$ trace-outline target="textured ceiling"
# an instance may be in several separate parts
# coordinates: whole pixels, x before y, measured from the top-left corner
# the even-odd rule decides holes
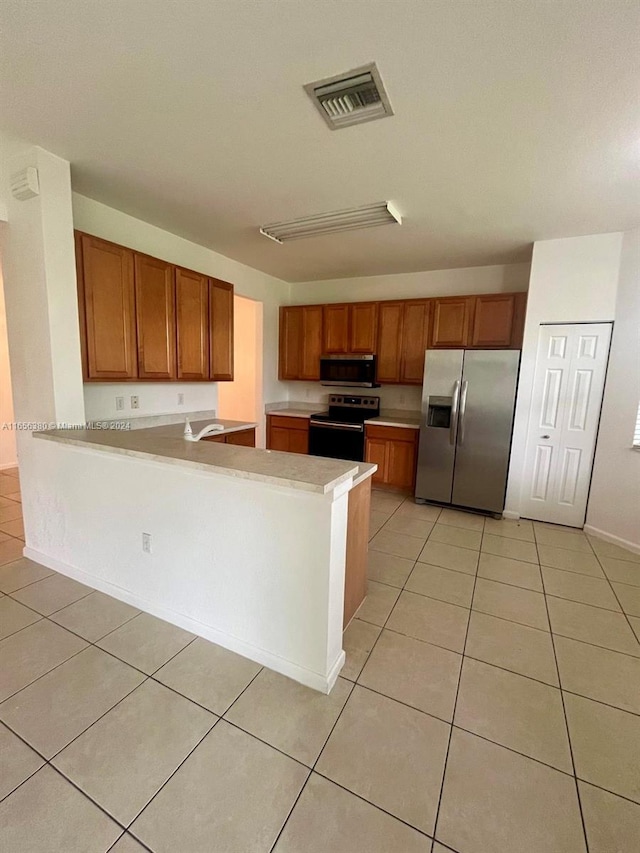
[[[640,154],[640,3],[624,0],[276,0],[100,0],[0,0],[0,121],[4,129],[70,159],[75,190],[289,281],[526,261],[533,240],[626,229],[639,223]],[[302,84],[376,60],[394,109],[394,117],[333,132],[328,129],[303,90]],[[260,224],[384,200],[392,200],[404,216],[404,224],[277,245],[257,233]]]

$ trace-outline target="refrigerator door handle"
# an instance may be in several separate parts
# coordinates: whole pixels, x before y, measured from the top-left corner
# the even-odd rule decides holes
[[[455,446],[456,440],[459,414],[460,386],[460,381],[456,380],[453,388],[450,423],[449,440],[450,445]]]
[[[460,403],[458,437],[458,446],[463,446],[465,435],[465,420],[466,406],[468,387],[468,381],[463,379],[462,388],[460,395]]]

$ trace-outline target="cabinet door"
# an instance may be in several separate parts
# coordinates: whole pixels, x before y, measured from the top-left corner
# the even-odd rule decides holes
[[[208,283],[206,277],[194,272],[178,268],[175,272],[178,364],[177,374],[179,379],[191,381],[209,379],[209,363]]]
[[[240,446],[255,447],[255,428],[250,428],[227,434],[226,439],[226,443],[228,444]]]
[[[469,346],[473,311],[474,297],[452,297],[433,300],[433,317],[431,326],[430,347],[435,348],[463,348]]]
[[[174,380],[177,374],[176,357],[176,328],[174,271],[172,265],[147,256],[135,254],[135,281],[138,358],[138,375],[139,379]]]
[[[400,383],[405,384],[422,384],[423,380],[425,354],[429,341],[429,323],[432,304],[431,300],[413,300],[404,302],[402,345],[400,373]]]
[[[135,316],[134,263],[132,251],[88,235],[81,235],[80,240],[82,255],[82,295],[84,299],[87,363],[86,375],[88,380],[129,379],[137,377],[137,362]]]
[[[402,344],[403,328],[404,302],[383,302],[379,304],[378,315],[377,358],[377,381],[381,383],[396,383],[400,382],[401,370]]]
[[[472,335],[470,343],[472,347],[485,348],[508,347],[511,345],[514,325],[516,300],[514,294],[493,294],[476,297]]]
[[[416,459],[416,447],[414,441],[404,441],[390,440],[388,444],[386,483],[397,488],[412,489],[414,482]]]
[[[301,378],[302,371],[301,356],[302,352],[303,320],[303,308],[296,306],[290,307],[280,307],[279,350],[279,379],[284,380],[295,380]]]
[[[288,451],[292,453],[308,454],[309,450],[309,445],[308,430],[293,429],[287,431],[289,432],[288,443]]]
[[[373,463],[378,465],[378,470],[372,475],[372,483],[384,484],[387,480],[387,448],[388,442],[380,438],[372,438],[366,437],[366,448],[365,458],[367,463]]]
[[[321,305],[316,306],[306,306],[301,309],[302,315],[302,322],[300,364],[299,374],[293,378],[311,381],[318,381],[320,377],[320,358],[322,350],[322,330],[323,310]]]
[[[514,294],[515,305],[514,306],[514,317],[510,347],[514,349],[522,349],[522,344],[526,314],[527,296],[527,291]]]
[[[268,433],[269,437],[269,449],[288,452],[289,450],[289,436],[292,431],[285,428],[279,427],[271,426]]]
[[[339,305],[325,305],[323,308],[323,350],[325,354],[339,354],[348,352],[349,342],[349,304],[341,304]]]
[[[376,353],[376,339],[378,307],[377,303],[354,303],[350,306],[349,330],[349,352],[358,353]]]
[[[234,373],[234,292],[233,285],[216,279],[211,279],[209,285],[210,355],[210,379],[217,381],[232,381]]]

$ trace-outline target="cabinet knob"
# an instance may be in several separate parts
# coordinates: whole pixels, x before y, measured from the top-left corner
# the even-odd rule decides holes
[[[543,435],[542,434],[541,439],[547,440],[550,439],[551,436],[549,435]]]

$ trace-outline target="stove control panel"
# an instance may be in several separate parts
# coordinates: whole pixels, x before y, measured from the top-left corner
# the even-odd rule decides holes
[[[334,407],[351,408],[356,409],[375,410],[379,409],[380,398],[376,396],[368,397],[356,395],[329,395],[329,406]]]

